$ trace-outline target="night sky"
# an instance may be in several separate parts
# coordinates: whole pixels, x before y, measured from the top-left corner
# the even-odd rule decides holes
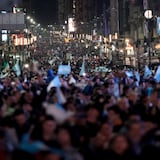
[[[58,7],[57,0],[31,0],[31,7],[34,12],[32,13],[35,17],[37,21],[43,25],[53,24],[57,22],[58,20],[58,14],[57,16]]]
[[[57,16],[58,9],[58,5],[57,1],[59,0],[0,0],[0,11],[3,10],[7,11],[8,12],[12,12],[13,5],[14,6],[23,7],[27,8],[27,13],[34,17],[35,17],[36,21],[39,23],[47,25],[49,24],[53,24],[58,21],[58,14]],[[31,13],[29,12],[32,11]]]
[[[33,14],[37,20],[39,24],[40,23],[45,25],[57,23],[58,21],[58,0],[22,0],[25,1],[31,1],[31,7],[34,12]],[[104,1],[106,4],[106,6],[110,6],[109,5],[110,0],[100,0],[99,4],[101,5]],[[102,12],[101,10],[100,12]]]
[[[27,8],[27,10],[28,14],[29,14],[35,18],[37,22],[42,24],[43,25],[54,24],[58,22],[58,0],[0,0],[0,10],[12,11],[12,7],[18,5],[16,6],[22,7],[20,6]],[[101,5],[104,1],[107,5],[108,7],[109,3],[109,0],[99,0],[99,5]],[[99,7],[100,9],[102,8],[100,7]],[[101,11],[102,10],[98,11],[101,12]]]

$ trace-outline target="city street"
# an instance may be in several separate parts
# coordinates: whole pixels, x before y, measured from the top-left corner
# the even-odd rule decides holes
[[[0,37],[0,160],[152,160],[160,160],[160,43],[160,0],[61,0],[17,0],[0,0],[0,28],[1,32]]]

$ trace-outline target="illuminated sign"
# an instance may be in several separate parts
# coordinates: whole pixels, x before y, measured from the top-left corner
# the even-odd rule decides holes
[[[32,44],[37,40],[37,37],[36,37],[32,35],[29,39],[27,36],[27,38],[23,35],[25,34],[12,34],[12,36],[13,42],[15,46],[27,45]]]
[[[3,30],[1,31],[2,35],[2,41],[5,42],[8,40],[7,31],[8,30]]]
[[[76,28],[75,27],[75,22],[73,18],[68,18],[68,32],[70,33],[71,32],[75,32]]]

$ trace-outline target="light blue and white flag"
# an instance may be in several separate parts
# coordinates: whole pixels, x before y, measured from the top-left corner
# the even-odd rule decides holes
[[[61,85],[62,85],[58,76],[56,76],[49,84],[47,88],[47,92],[49,92],[52,87],[61,87]]]
[[[8,76],[9,75],[9,71],[10,67],[8,62],[4,62],[3,67],[4,68],[1,73],[0,76],[0,78],[4,78]]]
[[[4,66],[4,69],[1,71],[5,73],[8,72],[8,71],[10,67],[8,62],[5,62],[3,66]]]
[[[144,77],[143,78],[145,79],[153,74],[152,73],[152,72],[147,65],[145,66]]]
[[[63,93],[60,88],[61,87],[57,87],[56,90],[57,97],[58,101],[59,104],[63,104],[66,103],[66,99]]]
[[[140,80],[140,75],[138,71],[135,71],[134,74],[137,81],[136,80],[136,85],[139,86]]]
[[[79,74],[80,76],[84,76],[85,74],[85,59],[83,59],[83,61],[81,69]]]
[[[156,82],[160,82],[160,64],[158,67],[155,75],[154,78],[156,81]]]
[[[18,77],[19,76],[21,75],[21,70],[20,65],[18,60],[13,67],[13,69]]]
[[[36,140],[38,141],[32,141],[31,143],[30,139],[30,135],[28,134],[24,134],[22,137],[22,139],[19,145],[19,148],[24,151],[26,151],[26,152],[31,154],[35,154],[43,150],[47,150],[49,149],[48,146],[46,146],[42,141]]]
[[[134,73],[137,81],[140,82],[140,75],[138,71],[137,71]]]
[[[74,115],[74,112],[72,111],[68,111],[59,107],[56,106],[58,105],[47,103],[43,103],[43,107],[45,108],[46,114],[48,114],[52,116],[53,116],[57,123],[61,125],[62,124],[69,118]]]
[[[72,76],[71,76],[68,83],[71,84],[76,84],[76,79]]]
[[[9,74],[8,72],[4,73],[2,72],[0,75],[0,79],[6,78]]]
[[[133,72],[131,71],[125,71],[126,76],[129,77],[133,77]]]
[[[70,66],[70,61],[68,61],[68,66]]]
[[[51,65],[53,65],[54,61],[54,59],[50,59],[52,60],[48,60],[48,63]]]

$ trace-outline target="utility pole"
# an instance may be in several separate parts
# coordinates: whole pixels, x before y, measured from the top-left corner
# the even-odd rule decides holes
[[[148,64],[150,68],[151,66],[151,62],[152,58],[151,55],[152,57],[151,50],[151,41],[152,37],[153,29],[151,25],[152,21],[151,21],[153,17],[152,12],[153,11],[149,9],[149,7],[148,0],[143,0],[143,5],[145,13],[144,11],[145,23],[145,25],[144,23],[145,27],[144,38],[146,41],[145,43],[147,44],[143,46],[145,46],[145,51],[147,47],[148,57]]]

